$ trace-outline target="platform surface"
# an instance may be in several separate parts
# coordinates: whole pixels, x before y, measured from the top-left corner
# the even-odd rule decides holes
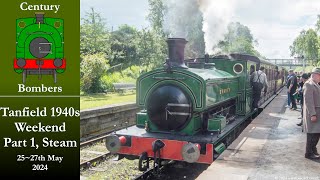
[[[300,179],[320,180],[320,160],[311,160],[304,158],[305,148],[306,134],[302,132],[302,128],[296,125],[301,120],[299,118],[301,109],[295,111],[285,107],[287,100],[287,94],[285,88],[252,122],[230,146],[221,154],[219,158],[202,173],[197,179],[202,180],[244,180],[251,179],[266,180],[273,179],[277,180]],[[320,151],[320,145],[318,144],[318,148]]]

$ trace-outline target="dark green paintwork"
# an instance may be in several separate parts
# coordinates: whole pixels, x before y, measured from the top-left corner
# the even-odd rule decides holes
[[[226,117],[222,116],[218,115],[220,116],[213,117],[215,118],[208,119],[208,123],[207,130],[210,131],[216,131],[220,132],[225,128],[226,124]]]
[[[180,131],[175,133],[190,135],[192,135],[200,131],[203,122],[198,113],[204,112],[219,103],[228,101],[231,99],[236,99],[237,115],[247,115],[251,110],[251,97],[252,91],[249,80],[248,63],[250,61],[223,59],[210,59],[208,63],[189,64],[190,66],[199,68],[172,68],[169,72],[164,68],[160,68],[142,75],[137,79],[137,103],[141,109],[145,109],[148,105],[147,100],[150,94],[161,85],[168,84],[181,88],[191,100],[193,107],[193,117],[191,117],[190,122]],[[147,113],[137,115],[137,124],[143,126],[147,120],[148,127],[151,132],[161,132],[149,119]],[[213,121],[209,123],[208,130],[224,129],[225,123],[220,119],[219,123]],[[238,73],[234,72],[234,66],[237,65],[242,67],[242,71]]]
[[[223,143],[221,143],[215,147],[215,152],[218,152],[216,153],[221,154],[226,148],[225,144]]]
[[[194,111],[202,111],[206,109],[219,102],[227,100],[231,98],[235,98],[238,89],[237,84],[237,77],[223,71],[215,69],[195,69],[191,68],[185,69],[179,68],[175,68],[169,73],[164,69],[158,69],[145,74],[139,77],[137,81],[137,99],[138,105],[143,109],[146,105],[146,101],[151,92],[161,85],[166,84],[171,84],[179,87],[185,91],[189,96],[194,105],[193,107]],[[223,93],[222,97],[219,90],[230,88],[230,93]]]

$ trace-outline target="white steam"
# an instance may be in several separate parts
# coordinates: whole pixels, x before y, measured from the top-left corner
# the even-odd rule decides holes
[[[164,30],[169,36],[169,37],[182,38],[187,38],[188,34],[188,24],[194,22],[191,22],[193,18],[191,17],[195,16],[200,13],[197,0],[163,0],[164,3],[167,8],[167,12],[165,14],[163,26]]]
[[[233,17],[236,5],[236,0],[198,0],[201,12],[203,13],[203,27],[204,37],[206,49],[206,53],[213,54],[221,51],[217,46],[219,42],[220,41],[224,39],[224,34],[227,33],[227,27]]]

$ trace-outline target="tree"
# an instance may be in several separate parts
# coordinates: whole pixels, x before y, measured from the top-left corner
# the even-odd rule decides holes
[[[146,29],[142,29],[138,34],[139,37],[136,42],[137,52],[138,56],[137,56],[139,63],[137,63],[141,66],[147,66],[148,70],[156,67],[164,63],[166,55],[166,49],[164,49],[166,43],[163,38],[158,35],[155,31]]]
[[[304,56],[305,59],[308,59],[318,61],[319,59],[319,38],[315,30],[311,29],[307,30],[308,31],[303,30],[301,31],[298,37],[296,37],[292,45],[290,46],[291,56]]]
[[[304,46],[305,52],[305,56],[307,59],[311,59],[315,60],[319,58],[318,53],[319,45],[317,33],[312,29],[308,29],[310,30],[307,30],[305,38],[305,48]]]
[[[320,15],[316,16],[318,17],[316,24],[316,31],[319,32],[320,32]]]
[[[106,24],[98,12],[97,14],[92,7],[91,12],[87,12],[85,16],[85,18],[82,18],[82,22],[83,22],[80,26],[80,54],[84,55],[88,54],[92,54],[96,53],[103,52],[107,54],[111,51],[110,50],[108,39],[109,41],[109,36],[108,32],[106,28]]]
[[[195,0],[191,0],[187,1],[179,0],[177,2],[172,0],[148,0],[150,9],[147,18],[151,24],[152,30],[156,32],[163,40],[160,41],[164,42],[166,37],[181,37],[185,38],[188,42],[185,49],[185,58],[191,58],[203,56],[205,52],[204,34],[202,30],[202,25],[203,19],[202,14],[198,7],[198,2]],[[166,43],[160,43],[164,46],[162,47],[164,54],[167,48]]]
[[[128,25],[121,25],[118,29],[118,30],[111,33],[110,41],[111,51],[111,52],[109,56],[110,61],[110,65],[113,66],[119,64],[123,64],[123,68],[125,68],[137,63],[137,54],[136,50],[137,48],[135,43],[137,38],[138,38],[138,32],[135,28]]]
[[[167,9],[163,1],[164,0],[148,0],[149,6],[149,13],[147,16],[147,21],[148,19],[150,23],[153,30],[160,35],[160,36],[165,37],[165,34],[163,29],[164,17],[167,10]]]
[[[218,47],[225,53],[241,53],[255,55],[260,56],[260,53],[258,52],[254,49],[254,44],[257,44],[257,42],[253,37],[250,30],[247,26],[245,26],[238,22],[231,22],[228,26],[228,30],[224,37],[224,40],[219,42]]]
[[[203,18],[202,14],[198,9],[194,9],[194,11],[193,16],[189,17],[187,22],[186,22],[185,26],[187,29],[187,37],[188,42],[185,49],[185,55],[187,58],[202,57],[204,56],[205,52],[204,32],[202,30],[203,22]]]
[[[147,19],[150,23],[152,28],[151,30],[143,29],[139,32],[139,39],[137,40],[137,44],[139,56],[139,62],[145,65],[150,69],[158,66],[164,62],[167,52],[167,46],[166,41],[167,35],[164,30],[164,17],[168,10],[163,0],[148,0],[149,6],[149,14],[147,15]]]
[[[319,34],[320,32],[320,15],[316,16],[318,17],[316,25],[316,30]],[[320,35],[318,35],[318,55],[320,55]],[[319,60],[317,65],[318,66],[320,66],[320,62],[319,58],[320,58],[319,56],[318,59]]]

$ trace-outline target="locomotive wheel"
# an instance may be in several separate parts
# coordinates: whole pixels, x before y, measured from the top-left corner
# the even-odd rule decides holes
[[[146,171],[149,167],[149,160],[147,152],[143,152],[140,156],[139,158],[139,162],[138,167],[140,171]]]

